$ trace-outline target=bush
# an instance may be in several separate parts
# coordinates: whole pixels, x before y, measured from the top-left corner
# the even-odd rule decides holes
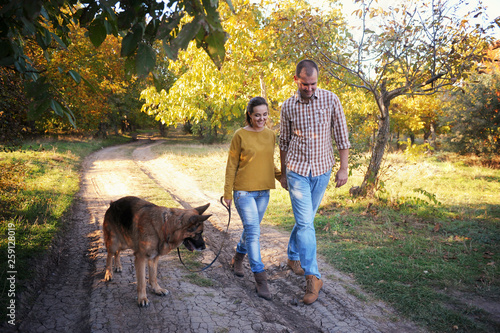
[[[488,158],[498,154],[500,147],[500,72],[496,71],[491,74],[478,74],[472,77],[470,81],[464,84],[463,87],[452,96],[454,98],[448,110],[446,119],[449,123],[451,128],[451,134],[447,140],[451,148],[455,151],[461,154],[471,153]]]

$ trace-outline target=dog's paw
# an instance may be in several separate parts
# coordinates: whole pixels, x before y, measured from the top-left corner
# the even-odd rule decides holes
[[[148,307],[149,305],[150,304],[148,299],[147,298],[143,298],[138,300],[138,306],[141,307]]]
[[[112,280],[112,273],[110,271],[106,270],[105,276],[104,279],[107,283],[108,282]]]
[[[117,266],[116,268],[115,266],[115,272],[120,273],[122,272],[122,267],[121,266]]]
[[[169,294],[169,291],[167,289],[161,288],[157,288],[159,289],[155,289],[154,292],[157,295],[161,296],[165,296]]]

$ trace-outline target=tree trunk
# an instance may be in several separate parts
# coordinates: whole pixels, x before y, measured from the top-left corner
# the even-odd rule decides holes
[[[430,126],[430,130],[431,136],[430,143],[431,147],[436,148],[436,135],[435,126],[434,122],[431,122]]]
[[[98,131],[94,134],[94,138],[102,139],[106,139],[107,137],[107,123],[103,122],[100,122],[98,126]]]
[[[159,124],[159,128],[160,136],[162,137],[166,137],[167,135],[167,126],[165,124],[160,121],[157,123]]]
[[[379,172],[389,138],[390,128],[390,121],[389,110],[390,100],[380,96],[378,105],[380,109],[380,114],[378,124],[378,128],[369,165],[361,186],[352,188],[349,192],[355,196],[364,196],[373,193],[376,187]],[[384,92],[381,96],[385,96]]]

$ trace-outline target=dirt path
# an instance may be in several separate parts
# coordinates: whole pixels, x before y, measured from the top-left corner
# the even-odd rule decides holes
[[[309,307],[299,302],[303,294],[304,279],[291,274],[285,267],[288,235],[270,228],[263,228],[261,237],[263,260],[267,270],[273,299],[269,302],[256,296],[253,277],[246,260],[246,274],[244,278],[235,278],[229,268],[229,262],[241,232],[241,224],[233,207],[233,217],[228,235],[224,233],[228,214],[219,202],[219,194],[201,192],[196,183],[164,158],[156,158],[150,148],[163,142],[143,140],[131,144],[103,149],[89,156],[84,163],[81,189],[66,233],[59,243],[59,254],[47,264],[51,271],[47,278],[46,287],[35,293],[36,299],[30,312],[25,315],[19,330],[23,332],[271,332],[413,332],[422,332],[420,328],[399,318],[390,308],[366,295],[362,300],[352,294],[365,294],[348,278],[320,260],[324,284],[319,300]],[[208,247],[203,253],[203,263],[209,263],[225,237],[229,237],[219,259],[210,270],[198,274],[204,283],[193,283],[193,275],[182,266],[174,252],[161,258],[159,266],[159,283],[171,293],[163,297],[154,295],[148,290],[151,305],[147,308],[139,308],[136,304],[135,272],[132,253],[128,251],[122,253],[123,272],[108,283],[103,282],[106,251],[103,247],[101,227],[102,219],[110,201],[126,195],[134,195],[145,184],[144,179],[153,180],[155,185],[166,190],[184,207],[201,205],[210,202],[209,213],[214,214],[205,225],[205,237]]]

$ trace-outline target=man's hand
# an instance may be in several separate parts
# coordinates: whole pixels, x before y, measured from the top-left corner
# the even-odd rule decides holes
[[[336,184],[336,188],[340,187],[346,184],[348,179],[348,173],[347,169],[339,169],[336,175],[335,180]]]
[[[344,150],[339,150],[340,164],[340,168],[337,173],[335,179],[336,184],[336,188],[340,187],[346,184],[348,179],[348,163],[349,149],[342,149]]]
[[[288,190],[288,187],[286,175],[287,170],[286,169],[286,161],[287,151],[284,151],[280,149],[280,157],[281,169],[281,173],[280,182],[282,187],[286,190]]]
[[[286,190],[288,190],[288,187],[286,175],[283,175],[283,173],[280,179],[281,186]]]

